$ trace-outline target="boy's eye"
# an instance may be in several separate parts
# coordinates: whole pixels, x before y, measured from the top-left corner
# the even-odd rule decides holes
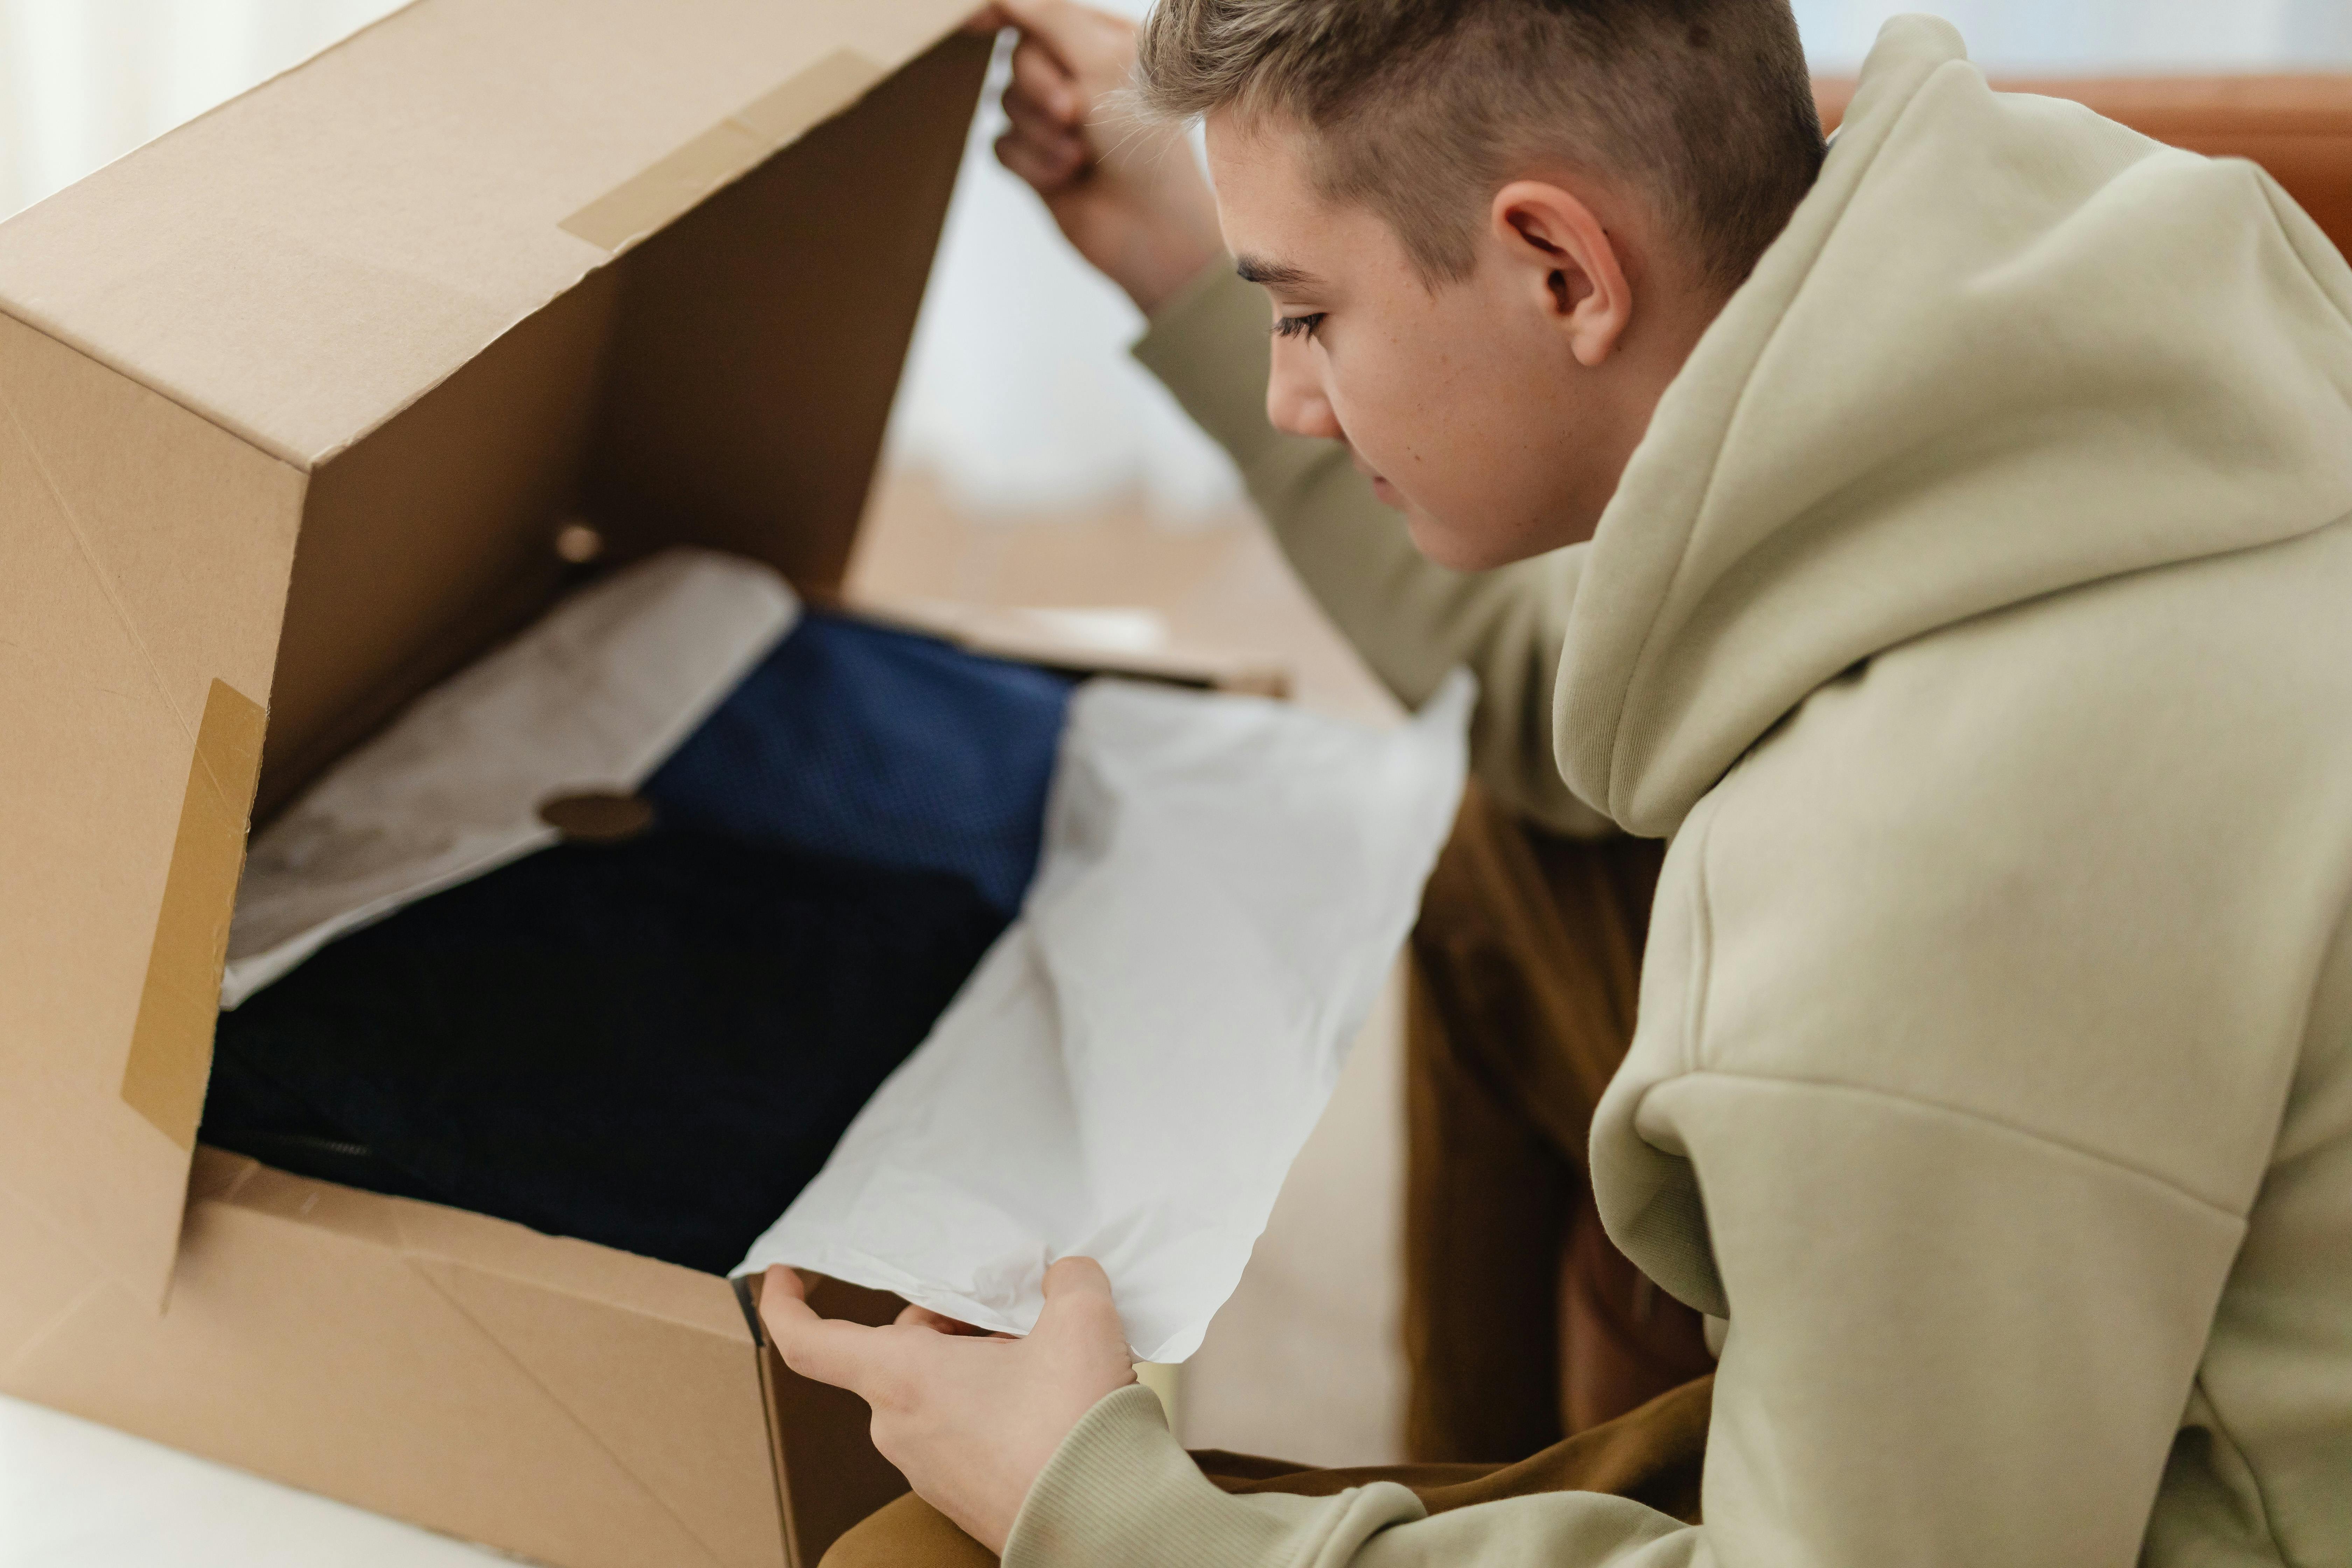
[[[1274,331],[1276,336],[1287,338],[1300,336],[1312,337],[1328,312],[1317,312],[1307,315],[1278,317],[1274,324]]]

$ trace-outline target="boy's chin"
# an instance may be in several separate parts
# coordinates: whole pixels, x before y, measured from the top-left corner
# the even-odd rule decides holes
[[[1418,552],[1436,565],[1458,572],[1483,572],[1507,565],[1543,552],[1528,548],[1524,537],[1499,538],[1483,533],[1477,529],[1439,520],[1410,503],[1403,508],[1410,537]]]

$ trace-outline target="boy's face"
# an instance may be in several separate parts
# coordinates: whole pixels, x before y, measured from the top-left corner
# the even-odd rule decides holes
[[[1224,237],[1244,276],[1265,286],[1276,314],[1268,406],[1273,424],[1290,434],[1341,439],[1382,500],[1403,510],[1417,548],[1440,565],[1481,571],[1590,538],[1670,371],[1652,387],[1611,359],[1630,312],[1630,294],[1614,258],[1584,267],[1560,216],[1522,216],[1508,205],[1512,191],[1553,189],[1522,181],[1499,195],[1473,272],[1454,283],[1425,283],[1388,221],[1366,207],[1327,200],[1310,177],[1308,132],[1262,120],[1242,124],[1224,112],[1210,116],[1206,139]],[[1611,227],[1591,217],[1591,239],[1607,250]]]

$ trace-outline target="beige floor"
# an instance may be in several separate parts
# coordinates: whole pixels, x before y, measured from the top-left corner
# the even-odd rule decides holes
[[[1253,512],[1242,510],[1178,521],[1155,520],[1136,505],[1109,505],[1082,511],[1008,518],[974,516],[958,510],[925,475],[887,471],[877,486],[850,571],[849,595],[866,601],[949,601],[992,606],[1141,609],[1163,618],[1172,647],[1276,657],[1292,669],[1296,700],[1319,710],[1374,722],[1395,721],[1400,710],[1304,594]]]
[[[1294,1169],[1242,1283],[1179,1380],[1180,1427],[1188,1444],[1278,1455],[1317,1464],[1377,1463],[1399,1458],[1402,1388],[1397,1323],[1402,1112],[1399,1087],[1401,1000],[1394,982],[1357,1044],[1329,1110]],[[921,474],[886,475],[868,514],[848,589],[853,598],[879,604],[950,600],[998,608],[1120,609],[1129,624],[1159,617],[1173,647],[1272,658],[1291,671],[1295,700],[1318,710],[1374,722],[1394,722],[1399,710],[1303,594],[1257,521],[1245,512],[1173,524],[1118,505],[1077,514],[1011,519],[963,515]]]

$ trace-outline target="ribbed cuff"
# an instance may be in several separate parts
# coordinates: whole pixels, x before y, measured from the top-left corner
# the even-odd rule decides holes
[[[1332,1500],[1229,1496],[1208,1480],[1167,1428],[1158,1396],[1138,1384],[1107,1395],[1070,1432],[1034,1486],[1011,1531],[1003,1560],[1005,1568],[1198,1568],[1288,1563],[1298,1555],[1300,1524]]]

